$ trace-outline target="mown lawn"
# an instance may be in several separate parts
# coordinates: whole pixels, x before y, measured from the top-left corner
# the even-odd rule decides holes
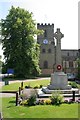
[[[26,82],[23,82],[23,86],[25,87],[26,85],[30,85],[32,87],[40,85],[46,86],[50,83],[50,79],[46,79],[44,80],[35,80],[31,81],[33,80],[30,81],[30,80]],[[5,90],[16,90],[14,91],[18,90],[18,89],[21,85],[22,80],[20,83],[18,82],[7,85],[3,86],[2,88],[3,92]]]
[[[2,104],[3,117],[6,118],[78,118],[78,105],[77,103],[69,104],[63,104],[59,106],[49,105],[40,105],[28,107],[26,106],[27,107],[21,106],[15,106],[15,98],[2,98],[3,103]]]
[[[28,82],[24,82],[24,79],[23,82],[24,83],[23,86],[24,88],[27,84],[28,85],[32,87],[39,86],[39,85],[48,86],[46,85],[50,84],[50,78],[46,78],[43,80],[35,80],[35,79],[27,81]],[[17,91],[21,85],[21,82],[23,81],[19,82],[18,82],[7,85],[3,86],[2,89],[3,91],[8,90],[6,91],[10,90],[14,90]],[[77,85],[80,90],[80,84],[77,84]]]

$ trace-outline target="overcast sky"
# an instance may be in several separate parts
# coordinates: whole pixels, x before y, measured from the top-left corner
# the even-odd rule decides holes
[[[26,10],[28,10],[33,13],[33,19],[35,19],[37,23],[49,23],[54,24],[54,30],[55,32],[57,28],[60,28],[62,33],[64,34],[64,38],[62,38],[61,45],[62,43],[61,48],[64,49],[78,49],[78,1],[80,0],[2,0],[1,2],[0,0],[0,4],[1,12],[0,10],[1,15],[0,13],[0,18],[5,18],[5,17],[8,13],[8,12],[12,5],[16,7],[18,7],[18,6],[25,9]]]

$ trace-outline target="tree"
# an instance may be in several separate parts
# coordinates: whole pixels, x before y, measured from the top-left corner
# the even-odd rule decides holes
[[[78,64],[78,76],[77,76],[79,80],[80,78],[80,59],[77,60]]]
[[[28,77],[32,75],[36,75],[40,73],[39,62],[39,54],[40,52],[39,47],[39,43],[38,45],[35,39],[34,40],[35,35],[40,34],[43,32],[38,30],[37,30],[35,26],[36,24],[32,17],[33,14],[28,11],[25,10],[18,7],[19,8],[15,8],[12,6],[10,10],[8,15],[7,15],[5,20],[2,20],[2,43],[3,47],[2,48],[4,52],[3,52],[5,60],[5,64],[6,70],[9,68],[15,69],[14,70],[14,72],[17,77]]]
[[[80,49],[78,49],[78,53],[79,53],[77,61],[78,63],[78,76],[77,76],[80,81]]]
[[[2,57],[0,54],[0,72],[1,74],[2,67],[2,63],[3,63],[1,59]]]

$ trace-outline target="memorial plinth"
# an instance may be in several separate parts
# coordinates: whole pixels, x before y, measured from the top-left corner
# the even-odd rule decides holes
[[[66,90],[67,89],[71,89],[71,86],[68,85],[67,74],[66,74],[63,72],[54,72],[54,74],[51,74],[51,78],[50,85],[49,85],[46,87],[51,90],[54,89],[52,90],[57,89]]]

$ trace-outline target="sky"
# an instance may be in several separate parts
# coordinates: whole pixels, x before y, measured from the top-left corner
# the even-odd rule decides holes
[[[28,11],[33,13],[33,19],[37,20],[36,21],[36,23],[48,23],[52,24],[53,22],[54,26],[54,32],[56,32],[56,29],[59,28],[60,28],[61,32],[64,34],[64,38],[62,38],[61,43],[61,48],[64,49],[77,49],[79,48],[78,43],[78,4],[79,0],[4,0],[0,1],[0,10],[1,8],[0,13],[1,13],[0,15],[0,19],[3,18],[5,19],[6,16],[9,12],[9,10],[13,4],[14,7],[18,7],[18,6],[25,9],[25,10],[29,10]]]

